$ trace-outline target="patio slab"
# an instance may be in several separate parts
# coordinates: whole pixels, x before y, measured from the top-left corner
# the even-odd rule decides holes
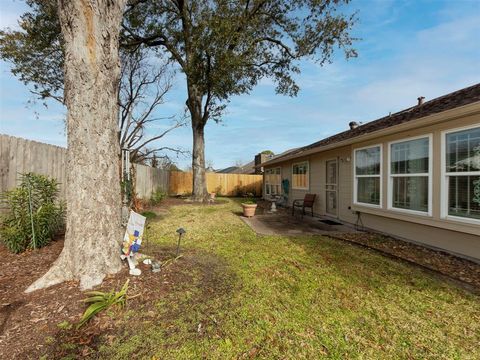
[[[284,213],[282,214],[277,214],[257,215],[251,218],[241,217],[244,222],[252,228],[257,234],[264,235],[288,235],[292,236],[299,235],[326,235],[334,233],[352,233],[359,232],[349,226],[341,224],[337,225],[331,225],[323,223],[324,218],[313,217],[304,216],[303,219],[299,216],[294,216]]]

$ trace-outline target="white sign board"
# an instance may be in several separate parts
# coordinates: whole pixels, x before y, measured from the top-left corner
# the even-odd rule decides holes
[[[131,210],[124,238],[122,248],[122,252],[127,256],[134,252],[138,252],[142,241],[143,236],[146,217],[143,216]]]

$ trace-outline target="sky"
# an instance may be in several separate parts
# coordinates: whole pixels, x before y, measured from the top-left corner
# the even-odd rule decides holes
[[[480,0],[352,0],[348,11],[358,10],[358,20],[352,33],[358,40],[354,46],[358,52],[358,57],[347,61],[341,53],[334,54],[333,63],[322,67],[309,59],[299,63],[302,73],[294,77],[301,89],[297,97],[292,98],[275,94],[275,83],[265,78],[251,93],[232,98],[220,124],[209,122],[206,127],[206,159],[218,169],[253,160],[255,154],[267,149],[277,153],[308,144],[347,129],[350,121],[367,122],[414,105],[420,95],[428,100],[480,82]],[[21,137],[66,147],[66,138],[63,121],[67,109],[51,101],[46,108],[41,102],[35,102],[27,87],[11,74],[9,64],[0,61],[0,133]],[[167,95],[167,101],[158,111],[164,115],[182,114],[186,94],[184,79],[179,75],[175,78],[173,88]],[[26,4],[17,0],[0,0],[0,28],[16,28],[18,18],[26,10]],[[192,141],[191,127],[186,126],[172,132],[162,139],[162,144],[190,150]],[[191,157],[173,158],[181,168],[187,168],[191,162]],[[166,122],[151,131],[160,131],[167,127]]]

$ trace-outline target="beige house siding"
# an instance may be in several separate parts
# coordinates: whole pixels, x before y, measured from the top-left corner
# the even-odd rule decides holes
[[[344,221],[354,222],[356,217],[349,208],[352,204],[352,192],[351,147],[347,146],[334,150],[312,155],[283,163],[271,167],[281,167],[281,171],[282,179],[288,179],[290,184],[290,191],[288,199],[288,204],[290,207],[294,199],[303,199],[306,193],[315,193],[317,197],[314,207],[314,213],[318,215],[326,215],[326,194],[325,190],[326,184],[326,162],[329,160],[337,159],[338,169],[337,184],[338,182],[337,193],[337,204],[338,218]],[[309,161],[309,188],[305,190],[292,188],[292,164],[304,161]]]
[[[317,193],[317,200],[314,207],[314,212],[318,215],[325,215],[326,197],[325,187],[326,179],[326,161],[334,158],[338,159],[338,192],[337,197],[338,219],[350,223],[355,223],[357,219],[356,211],[361,212],[361,219],[365,227],[405,239],[441,249],[475,259],[480,261],[480,225],[445,219],[441,217],[442,197],[442,158],[441,154],[442,132],[462,127],[480,125],[480,113],[458,117],[451,116],[433,124],[402,131],[346,146],[301,157],[268,167],[282,167],[282,179],[288,178],[291,184],[292,163],[308,160],[310,169],[309,190],[299,190],[291,189],[289,196],[289,206],[293,199],[302,199],[306,193]],[[422,135],[431,135],[432,143],[432,201],[431,216],[416,215],[394,210],[388,208],[388,190],[389,142],[416,137]],[[382,208],[373,208],[353,203],[353,158],[355,149],[378,144],[382,145]]]

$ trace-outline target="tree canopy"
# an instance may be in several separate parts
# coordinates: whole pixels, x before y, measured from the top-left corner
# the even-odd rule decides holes
[[[142,45],[163,49],[185,74],[186,84],[186,104],[190,114],[193,137],[192,162],[193,178],[193,199],[205,200],[207,196],[205,165],[205,152],[204,127],[209,119],[220,120],[227,103],[232,96],[248,93],[265,77],[275,80],[277,93],[292,96],[300,90],[294,79],[294,75],[300,72],[298,60],[309,57],[322,64],[331,60],[332,55],[337,46],[348,58],[356,55],[352,45],[353,40],[350,33],[355,17],[339,11],[349,0],[202,0],[198,1],[178,0],[147,1],[137,0],[130,2],[124,15],[121,40],[122,46],[133,50]]]
[[[124,12],[119,46],[125,51],[132,53],[148,48],[157,50],[157,54],[165,54],[185,75],[186,89],[185,104],[190,114],[193,136],[192,162],[194,199],[206,198],[205,155],[204,127],[209,119],[219,121],[231,96],[250,93],[263,77],[273,79],[277,93],[294,97],[300,91],[294,76],[300,72],[299,60],[309,58],[322,65],[333,60],[332,56],[337,49],[348,58],[356,56],[351,32],[356,16],[347,6],[350,0],[160,0],[154,1],[130,0]],[[34,89],[40,97],[59,97],[62,87],[61,67],[63,60],[62,42],[55,14],[54,0],[26,0],[33,10],[21,17],[25,35],[14,32],[0,32],[0,54],[15,64],[13,71],[25,83],[34,85]]]
[[[118,125],[120,146],[131,150],[131,157],[133,162],[144,162],[154,156],[165,158],[185,152],[181,149],[157,144],[156,142],[173,130],[184,125],[184,119],[174,116],[159,118],[154,111],[165,102],[165,96],[171,88],[171,83],[174,73],[168,61],[160,55],[159,60],[154,50],[139,46],[134,53],[124,49],[120,54],[122,67],[121,80],[118,97],[120,108]],[[0,29],[0,57],[11,63],[13,74],[28,87],[35,96],[46,102],[51,98],[64,104],[64,42],[62,36],[56,0],[26,0],[31,9],[21,16],[19,22],[20,30]],[[148,131],[152,124],[160,122],[167,123],[166,129],[158,133]],[[157,58],[153,66],[152,57]]]
[[[201,111],[203,123],[210,119],[219,120],[226,101],[232,96],[250,92],[264,76],[271,78],[277,83],[276,90],[279,94],[296,95],[299,89],[292,76],[300,71],[297,60],[306,57],[310,57],[321,64],[330,61],[336,46],[348,57],[356,56],[350,31],[355,19],[353,15],[345,15],[337,10],[349,0],[332,1],[328,0],[246,0],[234,1],[224,0],[206,1],[161,0],[157,1],[132,1],[126,11],[123,24],[122,45],[128,48],[144,45],[163,48],[180,67],[185,74],[188,84],[195,94],[202,97],[203,107],[193,111]],[[195,107],[191,102],[187,101],[188,107]]]

